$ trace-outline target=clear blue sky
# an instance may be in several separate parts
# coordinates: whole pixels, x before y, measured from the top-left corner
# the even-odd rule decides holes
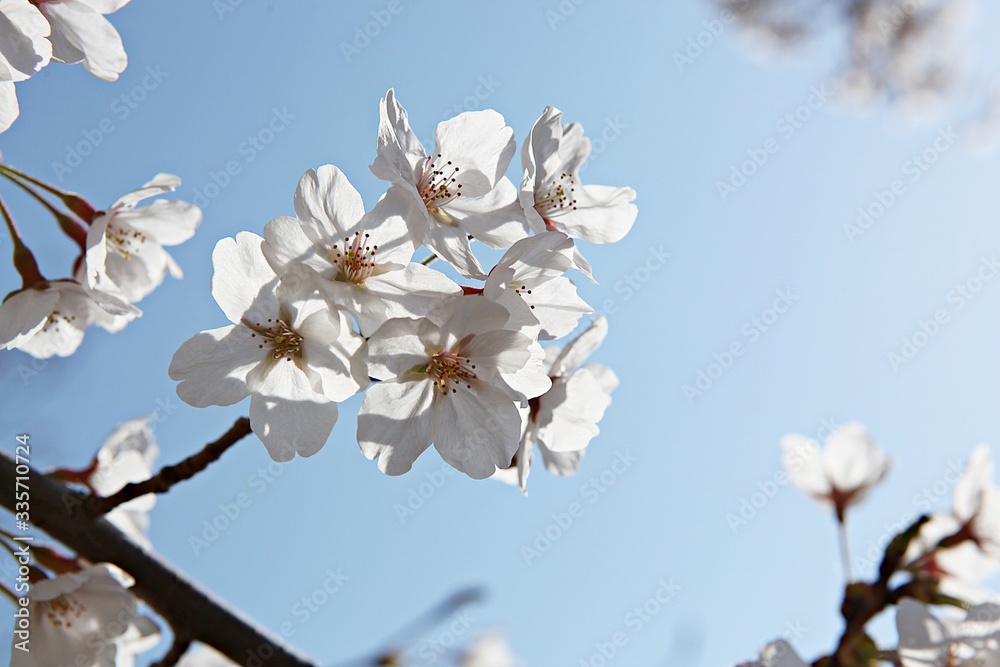
[[[82,465],[116,423],[161,409],[157,430],[165,462],[177,461],[226,430],[248,405],[198,410],[179,403],[166,370],[174,350],[193,333],[226,323],[208,291],[215,242],[290,212],[295,183],[306,169],[330,162],[342,168],[371,205],[386,187],[366,169],[374,157],[379,98],[393,85],[420,137],[457,109],[491,107],[504,114],[520,141],[547,104],[607,142],[583,172],[585,182],[635,187],[640,214],[632,233],[618,245],[586,248],[600,285],[579,284],[582,295],[600,309],[611,299],[610,335],[594,359],[613,368],[622,381],[578,477],[560,480],[536,468],[527,500],[507,485],[449,475],[414,515],[401,522],[395,509],[443,466],[433,451],[423,456],[409,476],[387,478],[359,453],[353,429],[359,399],[346,402],[331,440],[318,455],[267,471],[269,460],[262,444],[249,439],[199,478],[170,492],[153,512],[152,541],[166,558],[271,629],[290,621],[295,646],[328,664],[373,650],[395,629],[459,586],[482,584],[490,599],[473,608],[474,628],[505,624],[515,648],[532,665],[578,665],[621,631],[628,639],[611,664],[716,666],[751,658],[764,642],[797,628],[793,643],[810,659],[831,646],[839,629],[840,576],[831,521],[787,486],[768,486],[780,466],[778,439],[789,430],[815,435],[828,422],[860,421],[868,425],[897,465],[850,527],[857,554],[918,505],[916,497],[980,442],[1000,443],[1000,275],[961,304],[955,294],[1000,247],[998,164],[953,146],[915,182],[910,157],[930,147],[949,118],[914,128],[887,111],[861,115],[828,102],[792,133],[783,124],[836,69],[838,55],[825,42],[794,66],[762,67],[746,56],[730,26],[681,72],[672,55],[697,36],[714,11],[701,0],[561,3],[575,12],[553,23],[559,3],[328,2],[156,2],[136,0],[111,18],[126,41],[130,67],[114,85],[98,81],[79,67],[52,66],[18,88],[22,116],[0,140],[6,162],[81,192],[101,207],[163,170],[182,176],[184,198],[213,194],[196,237],[173,253],[187,277],[167,283],[141,304],[146,315],[115,336],[92,329],[76,356],[44,364],[24,383],[17,369],[32,360],[19,352],[0,353],[3,433],[30,432],[37,466]],[[70,249],[39,210],[14,197],[15,214],[49,276],[65,272]],[[241,492],[253,501],[226,531],[196,555],[189,540]],[[772,137],[778,151],[723,202],[716,184]],[[899,178],[903,194],[853,243],[844,228]],[[948,319],[910,361],[894,369],[888,357],[941,309]],[[521,551],[575,502],[582,514],[530,565]],[[350,578],[306,620],[294,606],[338,569]],[[107,118],[113,127],[74,169],[55,168]],[[726,519],[763,487],[774,493],[743,526]],[[663,580],[680,586],[669,602],[643,618],[632,611],[657,594]],[[343,53],[372,15],[389,19],[358,53]],[[261,151],[246,142],[271,122],[276,110],[290,119]],[[716,377],[702,396],[686,397],[683,387],[711,370]],[[708,367],[736,342],[743,351],[722,374]],[[222,189],[209,187],[232,160],[240,172]],[[661,249],[672,256],[659,271],[646,272],[646,261]],[[636,460],[620,475],[608,472],[627,451]],[[781,290],[790,304],[775,320],[769,312]],[[3,290],[16,287],[11,269],[0,267]],[[971,42],[986,47],[983,27]]]

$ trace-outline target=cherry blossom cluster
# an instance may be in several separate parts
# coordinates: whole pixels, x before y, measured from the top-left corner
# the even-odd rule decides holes
[[[329,164],[304,173],[294,194],[294,216],[277,217],[264,226],[263,237],[247,231],[218,242],[213,255],[212,294],[231,324],[197,334],[180,347],[168,368],[182,400],[194,406],[231,405],[250,396],[250,424],[275,461],[315,454],[326,442],[338,418],[338,404],[364,390],[356,434],[362,453],[389,475],[404,474],[431,443],[448,464],[478,480],[496,474],[525,486],[534,445],[538,444],[548,468],[561,475],[574,472],[618,382],[612,370],[584,362],[605,336],[607,323],[599,317],[563,348],[541,345],[570,335],[593,309],[581,298],[567,272],[574,270],[590,277],[591,268],[574,241],[617,242],[630,230],[637,213],[632,188],[581,184],[579,172],[591,149],[579,123],[563,124],[561,111],[547,107],[522,144],[520,187],[504,176],[517,148],[512,130],[494,110],[466,112],[437,125],[434,150],[425,149],[410,126],[407,114],[391,89],[381,101],[376,156],[370,171],[391,185],[370,210],[342,170]],[[505,251],[489,272],[480,263],[475,247]],[[453,277],[430,266],[437,259],[447,264]],[[431,253],[419,262],[413,256],[422,245]]]
[[[854,579],[849,562],[845,562],[847,582],[842,610],[846,628],[833,653],[812,663],[842,667],[865,667],[882,663],[912,667],[977,667],[1000,664],[1000,606],[997,594],[983,587],[983,581],[1000,571],[1000,487],[996,486],[994,461],[989,447],[980,444],[972,452],[966,467],[953,488],[952,510],[921,516],[889,541],[873,582]],[[846,516],[888,472],[889,462],[865,428],[858,424],[848,424],[832,432],[824,444],[794,433],[782,439],[783,459],[790,481],[801,491],[832,510],[840,526],[846,530]],[[756,661],[743,663],[741,667],[807,667],[790,644],[783,640],[766,644]],[[866,627],[869,620],[894,606],[898,639],[893,649],[879,649]],[[844,540],[844,561],[851,557]]]
[[[44,204],[80,249],[69,278],[49,280],[44,277],[34,256],[24,243],[14,222],[1,200],[0,206],[14,243],[14,262],[23,282],[22,288],[8,294],[0,307],[0,346],[6,349],[19,349],[37,358],[72,355],[82,342],[86,328],[95,325],[115,333],[142,314],[135,305],[159,286],[167,274],[177,278],[182,276],[181,269],[163,247],[182,243],[192,237],[202,218],[201,210],[192,204],[178,200],[157,199],[148,205],[140,205],[144,200],[173,192],[180,184],[180,178],[170,174],[159,174],[140,188],[121,197],[105,211],[98,211],[78,195],[58,190],[7,166],[0,164],[0,173]],[[42,195],[46,193],[53,194],[67,206],[68,212],[57,211]]]
[[[81,63],[93,76],[106,81],[115,81],[127,66],[127,58],[120,35],[104,15],[114,13],[131,0],[0,0],[0,115],[0,133],[9,128],[20,113],[14,84],[26,80],[51,62],[68,63]]]

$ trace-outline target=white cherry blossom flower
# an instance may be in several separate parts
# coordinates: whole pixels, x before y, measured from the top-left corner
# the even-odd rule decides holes
[[[543,352],[537,342],[518,332],[506,329],[509,315],[505,308],[480,296],[460,296],[445,301],[420,320],[398,318],[387,321],[369,340],[369,373],[383,381],[369,388],[358,417],[358,440],[365,457],[378,460],[379,469],[392,476],[408,472],[416,458],[433,443],[446,463],[479,480],[493,474],[497,467],[508,468],[519,443],[520,420],[514,400],[522,401],[543,394],[551,384],[542,367]]]
[[[761,649],[759,660],[740,664],[736,667],[809,667],[808,663],[802,660],[791,645],[786,640],[777,640],[766,645]]]
[[[116,651],[114,667],[134,667],[136,660],[138,656],[151,650],[159,644],[161,637],[160,629],[152,619],[145,616],[137,617],[128,627],[125,633],[116,639]]]
[[[418,244],[425,244],[464,275],[480,279],[486,276],[471,249],[469,234],[492,248],[505,248],[529,233],[518,204],[516,188],[503,176],[516,149],[511,128],[507,127],[502,115],[492,110],[466,112],[438,124],[435,136],[436,148],[429,154],[409,126],[407,114],[390,89],[380,104],[380,123],[377,149],[378,155],[370,169],[376,176],[394,184],[386,194],[386,199],[399,199],[414,241]]]
[[[784,464],[792,484],[803,493],[833,508],[839,521],[843,522],[847,508],[861,501],[873,486],[879,482],[889,470],[890,465],[881,450],[861,424],[847,424],[831,433],[821,448],[817,442],[804,436],[796,434],[785,435],[781,442]]]
[[[580,184],[579,170],[591,151],[590,141],[583,134],[582,126],[576,123],[562,125],[562,112],[552,107],[547,107],[532,129],[522,148],[522,166],[525,173],[518,196],[530,227],[536,232],[561,231],[572,237],[599,244],[616,242],[622,239],[631,228],[637,215],[637,207],[632,203],[637,195],[632,188]],[[577,264],[587,266],[577,252]]]
[[[52,56],[52,46],[47,38],[50,33],[50,26],[36,6],[27,0],[0,0],[0,133],[9,128],[19,113],[14,83],[26,80],[49,63]]]
[[[295,198],[296,218],[280,217],[271,221],[264,230],[264,255],[278,275],[283,275],[294,267],[303,266],[314,279],[305,283],[315,286],[331,304],[352,314],[357,321],[362,335],[369,336],[388,319],[399,317],[422,317],[442,298],[462,293],[462,289],[443,274],[411,260],[415,247],[399,211],[391,209],[392,201],[385,198],[366,216],[361,196],[337,167],[327,165],[306,173],[299,182]]]
[[[36,4],[51,25],[52,59],[64,63],[81,63],[95,77],[108,81],[116,81],[127,65],[127,56],[120,36],[114,26],[103,16],[114,12],[127,4],[130,0],[36,0]]]
[[[30,652],[18,649],[16,636],[11,659],[11,667],[45,667],[84,664],[94,667],[119,667],[117,662],[120,642],[131,642],[137,636],[129,630],[138,622],[136,598],[127,590],[133,583],[129,576],[111,564],[96,564],[75,573],[69,573],[33,583],[29,597],[32,622]],[[140,636],[149,630],[145,620],[137,629]]]
[[[910,598],[903,598],[898,605],[896,619],[899,641],[898,653],[902,667],[1000,667],[1000,604],[981,604],[969,609],[965,620],[959,622],[936,618],[925,605]]]
[[[149,423],[150,417],[146,416],[128,421],[115,428],[98,451],[84,479],[93,492],[101,496],[108,496],[114,494],[127,484],[145,481],[151,477],[159,450]],[[105,518],[134,541],[148,549],[152,548],[147,536],[149,525],[149,513],[156,504],[155,494],[148,494],[119,505],[106,514]]]
[[[96,292],[132,303],[138,302],[158,287],[168,272],[175,278],[181,278],[183,273],[163,247],[177,245],[191,239],[202,218],[202,211],[192,204],[177,200],[158,200],[147,206],[136,207],[140,201],[172,192],[181,184],[177,176],[160,173],[140,188],[121,197],[108,210],[94,219],[87,234],[86,272],[89,287]]]
[[[261,252],[262,237],[245,231],[236,237],[220,240],[213,254],[212,294],[233,325],[202,332],[184,343],[174,356],[169,368],[170,377],[181,382],[176,390],[181,399],[194,406],[231,405],[251,395],[250,416],[251,426],[276,462],[314,454],[325,444],[338,416],[337,404],[363,389],[369,381],[364,365],[364,339],[353,331],[346,316],[289,278],[280,282]]]
[[[535,444],[541,453],[546,469],[555,474],[565,476],[575,474],[590,442],[599,432],[598,425],[611,401],[611,394],[618,385],[618,378],[612,370],[600,364],[584,362],[599,346],[607,335],[607,320],[602,316],[594,319],[590,326],[563,348],[551,347],[546,349],[545,369],[553,384],[547,392],[529,402],[529,410],[523,414],[522,438],[516,457],[516,483],[525,491]],[[513,470],[499,472],[498,477],[514,484]]]
[[[10,294],[0,307],[0,344],[6,349],[19,349],[39,359],[55,356],[64,357],[72,355],[83,341],[84,331],[88,326],[97,325],[112,333],[119,331],[130,321],[142,313],[136,309],[120,302],[117,309],[123,314],[116,315],[107,311],[95,298],[95,294],[78,282],[69,280],[47,282]]]
[[[498,628],[487,631],[471,643],[463,652],[458,661],[459,667],[524,667],[524,662],[513,653],[503,633]]]
[[[483,292],[484,296],[504,306],[513,314],[523,313],[521,327],[541,327],[538,336],[542,341],[560,338],[575,329],[581,316],[594,311],[577,293],[575,285],[564,273],[573,266],[574,245],[572,239],[559,232],[545,232],[518,241],[509,249],[488,275]],[[529,307],[524,309],[520,301]]]

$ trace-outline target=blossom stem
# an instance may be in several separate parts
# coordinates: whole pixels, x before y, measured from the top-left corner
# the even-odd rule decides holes
[[[129,574],[135,581],[132,591],[141,598],[179,634],[213,647],[237,664],[245,664],[248,648],[269,657],[267,664],[276,667],[317,667],[317,663],[302,656],[227,606],[158,556],[136,544],[107,521],[84,511],[87,498],[29,466],[27,477],[32,499],[31,518],[33,525],[92,563],[112,563]],[[16,501],[14,491],[17,481],[23,479],[11,453],[0,450],[0,505],[14,513]]]
[[[175,484],[189,479],[217,460],[232,446],[251,433],[250,420],[241,416],[228,431],[216,440],[208,444],[200,451],[176,464],[163,467],[157,474],[142,482],[127,484],[117,492],[107,497],[90,496],[87,501],[87,510],[96,516],[104,514],[124,503],[150,493],[159,494],[168,492]]]
[[[13,261],[16,269],[22,278],[23,288],[26,289],[46,281],[40,272],[37,262],[32,253],[24,243],[19,230],[10,213],[5,201],[0,196],[0,210],[12,239],[14,249],[13,256]]]
[[[67,207],[71,211],[87,224],[91,223],[98,213],[91,204],[78,194],[60,189],[43,182],[6,164],[0,163],[0,171],[9,177],[13,176],[24,180],[46,191],[60,199]]]
[[[191,645],[191,639],[182,635],[176,635],[174,638],[170,648],[166,654],[157,662],[150,667],[175,667],[180,661]]]
[[[423,266],[428,266],[436,260],[438,259],[438,255],[432,252],[430,255],[420,262]]]
[[[23,190],[45,208],[57,221],[62,231],[74,241],[82,250],[86,250],[86,244],[87,232],[85,227],[77,220],[56,209],[48,200],[43,197],[33,188],[21,180],[13,176],[8,172],[0,169],[0,175],[2,175]]]
[[[846,582],[850,583],[854,581],[852,570],[846,520],[842,520],[838,522],[838,539],[840,554],[844,577]]]

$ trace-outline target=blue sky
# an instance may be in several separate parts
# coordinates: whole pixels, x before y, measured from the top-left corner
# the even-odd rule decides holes
[[[345,3],[218,1],[165,3],[136,0],[111,18],[125,39],[130,67],[114,85],[93,79],[81,67],[51,66],[18,88],[22,116],[0,139],[5,162],[87,195],[100,208],[164,170],[182,176],[181,199],[202,198],[206,216],[195,238],[173,254],[186,273],[142,302],[145,315],[117,335],[91,330],[77,355],[40,364],[19,352],[0,353],[3,433],[30,432],[37,466],[83,465],[115,424],[153,411],[164,462],[180,460],[220,434],[249,407],[195,409],[180,403],[166,369],[176,348],[194,333],[226,323],[208,290],[214,243],[292,212],[293,189],[303,171],[329,162],[343,169],[371,206],[386,186],[372,176],[379,98],[394,86],[419,136],[431,137],[436,122],[461,110],[491,107],[503,113],[520,141],[547,104],[603,140],[581,175],[585,183],[633,186],[640,212],[632,233],[617,245],[584,247],[600,284],[578,281],[582,296],[609,316],[610,335],[594,359],[613,368],[622,381],[578,476],[562,479],[535,469],[528,499],[506,485],[448,474],[432,450],[406,476],[389,479],[359,453],[353,428],[359,397],[347,402],[327,447],[313,458],[272,467],[262,444],[249,438],[208,471],[162,498],[153,514],[152,541],[166,558],[270,629],[290,622],[295,646],[328,664],[376,650],[392,631],[461,586],[482,584],[489,592],[460,639],[492,624],[504,624],[516,650],[532,665],[584,665],[619,632],[627,638],[611,665],[723,665],[751,658],[765,641],[788,633],[808,659],[830,648],[837,635],[841,580],[832,520],[773,476],[780,470],[778,440],[789,431],[821,436],[835,423],[863,421],[895,461],[893,472],[852,521],[851,536],[859,559],[902,517],[920,511],[925,488],[943,510],[951,497],[938,481],[979,442],[1000,443],[996,404],[1000,387],[1000,279],[991,268],[1000,252],[996,159],[973,155],[948,133],[961,133],[962,108],[914,126],[890,110],[859,112],[818,96],[840,62],[834,40],[825,40],[788,65],[763,67],[748,56],[731,25],[681,69],[674,59],[717,13],[707,2],[510,2],[486,5],[407,0]],[[11,195],[14,213],[49,277],[66,273],[72,251],[40,211]],[[241,493],[251,500],[229,527],[199,550],[191,543]],[[330,569],[348,577],[338,591],[308,615],[295,605],[321,587]],[[723,200],[717,184],[763,149],[768,160]],[[859,234],[858,211],[888,198],[897,181],[893,202]],[[980,29],[969,42],[979,56],[977,77],[995,66]],[[892,363],[906,340],[924,342],[905,363]],[[530,558],[524,554],[547,531],[559,537]],[[417,665],[429,663],[431,634],[417,649]],[[399,512],[414,495],[427,497],[412,515]],[[931,149],[936,161],[924,171],[913,159]],[[666,584],[673,591],[667,604],[649,604]],[[0,272],[7,291],[18,286],[7,265]]]

